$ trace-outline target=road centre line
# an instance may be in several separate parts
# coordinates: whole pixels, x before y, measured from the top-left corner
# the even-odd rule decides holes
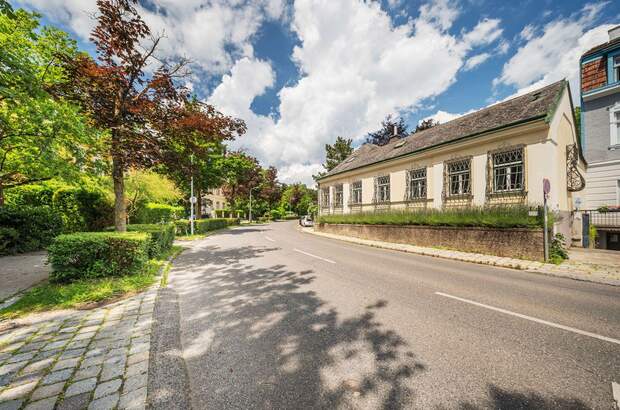
[[[275,242],[275,240],[267,236],[264,237],[264,238],[269,241],[271,242]]]
[[[314,255],[310,253],[294,248],[293,250],[297,252],[301,253],[305,255],[319,259],[329,263],[336,264],[336,262],[325,258],[319,257],[321,256]]]
[[[620,345],[620,340],[605,336],[604,336],[563,325],[537,318],[514,312],[504,309],[484,304],[455,296],[440,292],[435,292],[435,294],[477,306],[492,310],[538,323],[586,336],[613,343]]]

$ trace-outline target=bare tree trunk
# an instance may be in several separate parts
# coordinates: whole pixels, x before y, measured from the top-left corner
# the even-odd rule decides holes
[[[113,179],[115,200],[114,213],[114,218],[116,231],[121,232],[126,232],[126,221],[127,217],[124,187],[124,169],[122,159],[115,155],[113,155],[113,166],[112,175]]]

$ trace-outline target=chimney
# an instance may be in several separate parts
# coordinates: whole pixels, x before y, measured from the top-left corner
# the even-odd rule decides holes
[[[394,125],[393,134],[393,136],[397,136],[398,135],[397,126],[398,125]]]
[[[620,38],[620,26],[616,26],[608,31],[609,36],[609,40],[610,42],[619,38]]]

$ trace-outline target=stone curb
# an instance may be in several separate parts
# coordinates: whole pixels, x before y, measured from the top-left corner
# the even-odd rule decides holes
[[[393,243],[369,240],[346,236],[320,232],[318,232],[311,228],[301,228],[301,232],[357,244],[364,245],[382,249],[387,249],[422,255],[473,263],[492,266],[522,270],[527,272],[571,279],[615,286],[620,286],[620,278],[589,276],[581,271],[576,271],[567,265],[557,265],[539,262],[481,254],[471,253],[452,250],[440,249]]]

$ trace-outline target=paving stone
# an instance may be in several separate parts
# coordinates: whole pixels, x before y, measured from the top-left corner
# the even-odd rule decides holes
[[[80,357],[74,357],[76,358],[72,358],[61,360],[59,360],[54,366],[52,370],[52,371],[56,371],[64,369],[75,368],[79,363],[81,359]]]
[[[133,344],[130,349],[129,353],[130,355],[150,350],[150,343],[139,343],[137,344]]]
[[[43,341],[39,341],[37,342],[31,342],[24,345],[19,351],[21,353],[33,352],[38,350],[42,348],[42,347],[47,343]]]
[[[24,400],[22,399],[16,399],[18,400],[13,400],[5,402],[0,403],[0,410],[18,410],[21,406]]]
[[[106,396],[118,391],[123,381],[119,378],[117,379],[111,380],[100,384],[96,387],[95,392],[93,397],[96,399],[102,397]]]
[[[66,398],[58,405],[57,410],[81,410],[85,409],[88,405],[90,398],[91,392],[78,395]]]
[[[115,356],[118,357],[122,357],[127,355],[127,349],[122,347],[120,348],[117,347],[109,351],[106,355],[107,357],[111,357]]]
[[[65,382],[61,382],[59,383],[53,384],[45,386],[41,386],[34,391],[31,397],[31,400],[38,400],[46,398],[60,394],[62,392]]]
[[[10,345],[2,347],[0,347],[0,352],[6,353],[10,353],[15,351],[22,347],[25,343],[23,342],[16,342],[18,343],[13,343]]]
[[[127,361],[128,365],[131,365],[149,359],[149,351],[145,351],[129,356]]]
[[[14,387],[10,387],[4,390],[0,394],[0,402],[12,400],[21,398],[27,396],[36,386],[37,382],[31,382]]]
[[[54,363],[55,358],[47,358],[45,359],[39,360],[32,362],[21,371],[24,373],[33,373],[40,372],[47,369],[48,368]]]
[[[79,380],[92,377],[96,377],[100,372],[102,367],[101,365],[95,365],[85,368],[80,368],[76,373],[74,376],[74,380]]]
[[[62,351],[59,349],[55,349],[57,350],[42,351],[37,354],[33,359],[34,360],[39,360],[47,358],[56,357]]]
[[[7,373],[9,374],[0,375],[0,391],[1,389],[1,388],[11,383],[11,382],[15,375],[15,373]]]
[[[81,368],[82,367],[88,367],[103,363],[105,360],[105,356],[101,355],[100,356],[96,356],[88,357],[88,353],[82,362]]]
[[[14,376],[12,381],[11,382],[9,387],[14,387],[34,382],[38,382],[41,378],[42,375],[39,373],[31,373],[29,374],[25,374],[18,376]]]
[[[85,326],[79,329],[78,334],[85,334],[92,333],[94,334],[99,328],[99,326],[97,325],[91,325],[89,326],[85,324]]]
[[[43,349],[45,351],[53,350],[63,348],[68,342],[64,340],[60,340],[62,341],[54,341],[45,346]]]
[[[70,326],[72,327],[64,327],[58,332],[63,333],[74,333],[78,331],[78,328],[74,326]]]
[[[104,381],[112,379],[123,375],[125,370],[125,362],[121,363],[109,364],[104,364],[100,377],[100,380]]]
[[[6,362],[7,363],[13,363],[27,361],[31,359],[35,356],[36,352],[30,352],[26,353],[16,354],[10,357]]]
[[[126,394],[124,394],[121,396],[118,408],[125,410],[140,410],[145,409],[146,406],[147,390],[146,386]]]
[[[111,410],[115,408],[118,402],[119,398],[118,392],[111,395],[103,397],[94,401],[89,404],[88,410]]]
[[[56,397],[52,397],[45,399],[29,403],[25,408],[24,410],[53,410],[56,402],[58,399],[57,395]]]
[[[148,363],[147,361],[143,361],[136,364],[132,365],[127,368],[126,374],[126,378],[143,373],[144,373],[148,371]]]
[[[26,366],[27,362],[28,361],[24,361],[22,362],[6,364],[2,366],[0,366],[0,376],[11,373],[14,373]]]
[[[0,353],[0,363],[1,363],[13,355],[9,354],[11,353]]]
[[[81,348],[77,349],[74,349],[66,350],[60,355],[59,360],[63,360],[68,359],[81,357],[86,352],[86,348]],[[66,347],[69,348],[69,346]]]
[[[84,393],[89,392],[95,389],[98,380],[94,377],[83,380],[78,381],[68,386],[67,390],[65,392],[65,397],[69,397]]]
[[[73,372],[73,369],[66,369],[58,371],[48,374],[43,380],[43,385],[52,384],[59,382],[68,380]]]
[[[148,381],[148,373],[144,373],[136,375],[126,378],[123,387],[123,394],[133,391],[146,386]]]
[[[87,333],[80,333],[75,336],[73,340],[90,340],[95,334],[95,332],[89,332]]]

